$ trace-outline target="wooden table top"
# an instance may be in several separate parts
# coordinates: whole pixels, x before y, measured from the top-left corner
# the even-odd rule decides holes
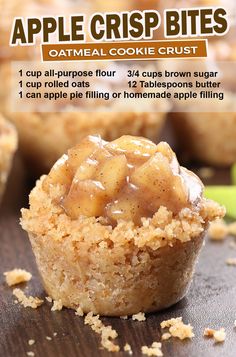
[[[20,208],[27,205],[29,185],[21,165],[18,161],[14,168],[0,211],[0,322],[0,357],[21,357],[26,356],[27,351],[33,351],[36,357],[88,357],[129,356],[124,352],[112,354],[100,349],[100,337],[83,323],[83,318],[75,315],[74,311],[65,308],[60,312],[51,312],[49,303],[44,304],[36,310],[25,308],[19,304],[14,304],[14,298],[12,294],[12,288],[8,287],[4,281],[3,272],[17,267],[25,269],[33,274],[33,278],[26,286],[22,285],[21,288],[26,288],[26,294],[41,297],[45,296],[40,280],[30,245],[26,234],[19,226],[19,212]],[[103,318],[104,324],[111,324],[117,331],[119,335],[117,341],[121,347],[127,342],[132,346],[134,356],[142,356],[140,350],[142,345],[149,345],[154,341],[160,341],[161,332],[160,327],[160,321],[174,317],[182,316],[184,322],[192,324],[196,336],[191,340],[183,341],[173,338],[163,343],[163,353],[165,357],[236,357],[236,329],[233,324],[236,317],[236,267],[226,265],[225,260],[230,257],[236,257],[236,251],[229,247],[229,242],[234,239],[232,237],[221,243],[210,242],[207,238],[199,260],[194,278],[189,292],[183,300],[167,310],[147,316],[147,320],[143,322],[113,318]],[[213,340],[202,337],[205,327],[219,328],[224,327],[227,334],[226,341],[221,344],[215,344]],[[218,171],[213,179],[214,183],[225,183],[230,182],[226,171]],[[28,345],[29,338],[36,341],[32,347]],[[52,337],[51,341],[47,340],[46,336]],[[58,336],[52,336],[55,331]]]

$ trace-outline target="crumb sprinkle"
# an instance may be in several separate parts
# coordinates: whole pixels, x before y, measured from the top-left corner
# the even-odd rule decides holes
[[[51,309],[51,311],[61,311],[63,307],[63,305],[61,299],[57,300],[55,300],[53,301],[53,305]]]
[[[171,334],[167,332],[167,333],[162,334],[162,338],[163,342],[165,340],[167,340],[171,338]]]
[[[226,260],[226,264],[230,266],[236,266],[236,258],[229,258]]]
[[[142,346],[141,350],[143,355],[151,356],[162,357],[163,355],[161,348],[162,344],[159,342],[153,342],[151,346],[151,347],[146,346]]]
[[[20,269],[16,268],[10,271],[4,272],[5,279],[8,286],[13,286],[22,283],[27,282],[32,279],[32,274],[23,269]]]
[[[131,347],[127,342],[124,347],[124,351],[129,353],[131,356],[133,353],[133,352]]]
[[[138,313],[133,315],[132,316],[132,320],[143,321],[147,320],[146,319],[145,314],[141,312]]]
[[[80,316],[80,317],[84,316],[84,313],[81,307],[79,306],[76,310],[75,315]]]
[[[46,336],[46,339],[49,341],[53,340],[52,339],[52,337],[48,336]]]
[[[13,291],[13,295],[17,298],[19,303],[20,303],[25,307],[29,307],[35,309],[42,305],[44,301],[40,299],[37,297],[33,297],[31,296],[27,297],[21,289],[15,288]]]
[[[34,339],[30,339],[29,341],[28,339],[28,344],[31,345],[35,344],[35,340]]]
[[[46,296],[48,297],[45,297],[46,301],[48,301],[50,303],[54,302],[53,301],[53,300],[50,296]]]
[[[222,219],[217,219],[211,223],[208,232],[209,238],[216,241],[225,240],[229,235],[236,236],[236,222],[235,222],[228,224]]]
[[[216,343],[220,343],[224,342],[226,337],[226,333],[224,328],[220,328],[219,330],[215,330],[210,328],[206,328],[204,331],[204,336],[212,338],[210,337],[213,337],[214,338]]]
[[[233,249],[236,249],[236,242],[234,241],[232,241],[229,243],[229,247]]]
[[[118,352],[120,349],[118,345],[114,344],[113,340],[118,336],[117,332],[109,325],[110,326],[105,326],[100,319],[100,315],[95,315],[94,316],[92,312],[89,312],[85,317],[84,322],[85,324],[90,326],[92,329],[94,331],[100,335],[101,335],[101,343],[102,347],[103,347],[110,352]]]
[[[27,356],[32,357],[36,356],[35,355],[35,353],[31,351],[28,351],[27,354]]]
[[[178,318],[174,318],[167,320],[161,322],[161,327],[162,329],[167,328],[169,329],[169,334],[170,332],[171,336],[176,337],[182,340],[188,338],[192,338],[194,337],[193,328],[190,324],[184,324],[182,320],[182,317],[176,317]]]
[[[208,232],[209,237],[211,240],[220,241],[225,240],[229,232],[229,229],[227,225],[223,219],[218,219],[210,224]]]

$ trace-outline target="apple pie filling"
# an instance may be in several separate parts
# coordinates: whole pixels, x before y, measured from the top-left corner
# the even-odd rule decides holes
[[[57,198],[58,202],[67,214],[73,219],[83,216],[94,217],[103,217],[105,223],[115,226],[119,220],[132,221],[138,226],[141,222],[141,217],[152,217],[162,205],[176,214],[186,207],[196,207],[202,196],[203,185],[195,174],[180,166],[174,153],[166,142],[162,142],[157,145],[147,139],[129,136],[123,136],[111,142],[107,142],[96,136],[88,136],[59,160],[54,166],[48,176],[44,178],[43,187],[49,193],[50,186],[60,185],[60,197]]]

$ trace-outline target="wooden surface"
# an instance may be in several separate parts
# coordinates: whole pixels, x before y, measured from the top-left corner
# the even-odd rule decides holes
[[[19,286],[26,289],[26,293],[35,296],[45,296],[37,271],[34,259],[26,233],[22,231],[19,225],[19,212],[20,208],[27,205],[27,194],[30,188],[19,161],[13,170],[0,212],[0,322],[0,357],[25,357],[27,351],[33,351],[37,357],[66,357],[129,356],[123,352],[112,354],[100,349],[100,339],[89,327],[84,325],[83,318],[76,316],[72,310],[64,309],[60,312],[51,312],[49,303],[45,304],[36,310],[25,308],[18,304],[14,304],[12,289],[6,286],[2,273],[17,267],[23,268],[33,273],[33,279],[25,286]],[[230,237],[225,243],[211,243],[207,238],[199,260],[193,282],[187,297],[171,308],[163,312],[149,315],[145,322],[138,322],[116,318],[103,318],[104,322],[112,325],[118,332],[119,336],[117,341],[121,347],[127,342],[131,345],[134,352],[132,356],[141,356],[140,349],[142,345],[149,345],[154,341],[160,341],[160,322],[165,319],[182,316],[184,321],[193,324],[195,336],[192,341],[181,341],[173,338],[163,343],[163,352],[165,357],[236,357],[236,329],[233,322],[236,318],[236,267],[230,267],[225,264],[225,260],[230,257],[236,257],[236,251],[229,247],[229,242],[234,239]],[[203,338],[203,330],[207,327],[219,328],[224,327],[228,335],[225,343],[216,345],[212,339]],[[213,179],[214,182],[228,183],[228,175],[223,171],[219,171]],[[32,346],[28,345],[28,339],[33,339],[37,342]],[[46,340],[46,336],[52,337],[51,341]],[[53,332],[57,332],[57,336],[53,337]]]

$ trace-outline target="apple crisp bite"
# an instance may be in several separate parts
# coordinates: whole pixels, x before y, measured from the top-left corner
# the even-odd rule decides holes
[[[96,136],[89,136],[75,147],[69,150],[67,155],[57,162],[43,183],[43,187],[48,193],[51,185],[60,185],[62,189],[58,198],[58,202],[64,210],[72,219],[77,219],[80,215],[91,217],[103,217],[105,222],[114,226],[119,220],[131,221],[140,226],[142,217],[152,217],[162,205],[175,214],[185,207],[190,207],[197,204],[201,198],[203,187],[201,182],[195,175],[179,165],[175,155],[167,143],[162,142],[157,145],[147,139],[129,136],[124,136],[109,143]]]
[[[125,136],[108,143],[99,137],[89,136],[72,149],[57,162],[47,176],[42,176],[30,194],[30,208],[22,210],[21,225],[28,233],[47,294],[66,307],[81,308],[83,312],[109,316],[122,316],[155,311],[168,307],[180,300],[186,293],[192,278],[194,268],[209,222],[224,216],[224,209],[215,202],[202,198],[203,186],[198,177],[179,165],[175,155],[167,143],[155,144],[144,138]]]

